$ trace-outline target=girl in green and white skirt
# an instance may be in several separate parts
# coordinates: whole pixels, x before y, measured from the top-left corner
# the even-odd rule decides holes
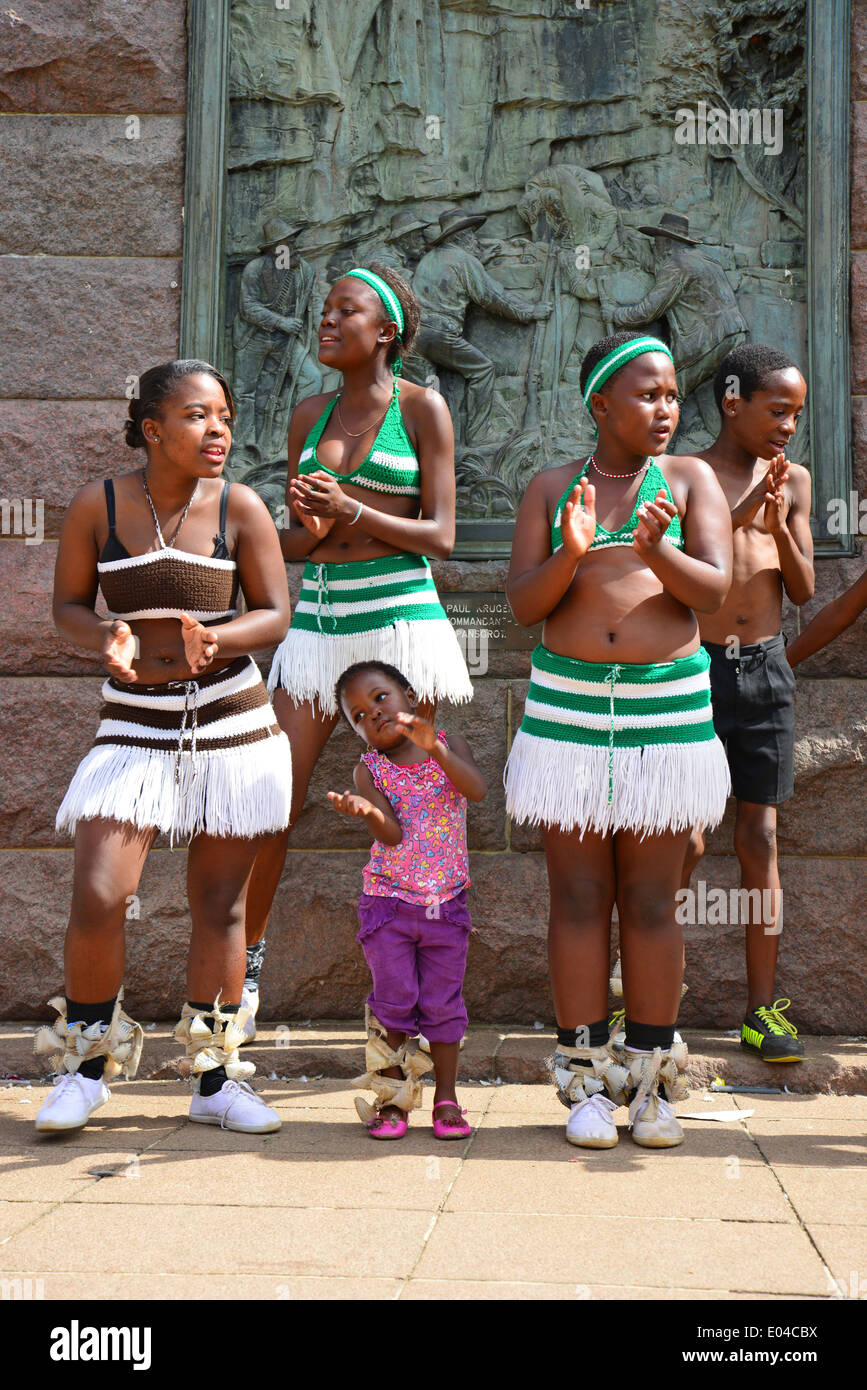
[[[634,1141],[649,1147],[672,1147],[684,1139],[672,1105],[685,1091],[686,1050],[674,1032],[682,978],[682,939],[674,908],[689,827],[720,822],[729,786],[726,758],[712,725],[707,656],[700,644],[695,610],[715,612],[729,588],[733,560],[727,504],[710,467],[698,459],[664,453],[678,422],[677,388],[672,357],[665,344],[644,334],[620,333],[594,344],[582,366],[581,389],[599,432],[595,453],[581,464],[545,470],[530,482],[517,519],[507,593],[516,619],[527,627],[544,620],[542,643],[535,650],[526,707],[506,768],[507,811],[514,819],[542,825],[550,888],[549,957],[558,1030],[558,1047],[548,1063],[560,1098],[570,1109],[566,1139],[584,1147],[606,1148],[618,1142],[613,1112],[626,1101]],[[607,1012],[611,914],[619,909],[626,1039],[609,1043]]]
[[[427,556],[447,557],[453,548],[455,531],[454,439],[450,414],[442,395],[400,378],[401,353],[408,353],[419,324],[419,306],[408,284],[390,268],[374,263],[372,269],[356,268],[334,284],[325,302],[319,332],[319,360],[343,374],[340,391],[313,396],[300,403],[290,419],[285,520],[280,542],[287,561],[306,560],[300,596],[289,633],[275,655],[268,684],[277,717],[292,746],[293,788],[291,823],[300,815],[313,769],[340,716],[333,696],[337,679],[349,665],[377,659],[404,671],[419,699],[422,716],[431,719],[438,699],[460,702],[472,699],[472,687],[457,637],[439,601]],[[261,966],[263,935],[286,855],[288,830],[263,845],[251,882],[247,905],[248,972],[245,1000],[254,1010],[258,1001],[253,975]]]

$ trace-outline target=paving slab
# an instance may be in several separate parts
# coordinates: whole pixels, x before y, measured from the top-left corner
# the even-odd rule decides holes
[[[731,1154],[721,1159],[681,1154],[676,1160],[676,1183],[672,1182],[673,1163],[659,1161],[659,1155],[628,1152],[623,1142],[615,1150],[591,1151],[564,1146],[560,1168],[529,1158],[499,1161],[493,1179],[484,1140],[491,1135],[479,1136],[448,1196],[444,1211],[488,1213],[609,1213],[616,1216],[641,1218],[653,1213],[679,1218],[731,1221],[796,1222],[796,1218],[773,1173],[762,1162]]]
[[[743,1122],[716,1124],[685,1120],[683,1126],[686,1137],[681,1147],[650,1153],[633,1142],[627,1131],[627,1110],[621,1107],[613,1116],[620,1136],[617,1148],[610,1150],[583,1150],[569,1144],[565,1138],[566,1109],[558,1104],[554,1116],[518,1115],[490,1113],[486,1115],[470,1148],[467,1162],[544,1161],[558,1164],[577,1158],[601,1167],[610,1162],[620,1172],[643,1170],[651,1156],[657,1163],[669,1163],[681,1156],[701,1157],[721,1162],[733,1155],[743,1162],[760,1160],[756,1145]]]
[[[67,1203],[45,1211],[40,1220],[22,1229],[18,1215],[16,1230],[2,1247],[2,1263],[8,1271],[39,1275],[60,1267],[70,1272],[113,1274],[128,1272],[132,1263],[140,1274],[185,1273],[213,1277],[224,1258],[238,1274],[268,1274],[283,1278],[314,1275],[336,1277],[363,1272],[373,1278],[402,1278],[410,1274],[431,1218],[427,1211],[405,1211],[398,1222],[390,1222],[383,1210],[282,1209],[277,1220],[267,1208],[214,1205],[178,1206],[106,1205],[96,1218],[91,1204]],[[4,1204],[22,1213],[29,1204]],[[387,1223],[388,1239],[382,1238]]]
[[[548,1086],[464,1083],[458,1091],[474,1130],[467,1141],[437,1142],[430,1131],[430,1086],[404,1140],[391,1144],[373,1143],[357,1118],[347,1078],[264,1080],[256,1084],[285,1120],[279,1134],[252,1137],[188,1122],[189,1086],[178,1080],[116,1083],[111,1100],[82,1131],[50,1139],[35,1137],[31,1122],[48,1087],[8,1087],[0,1092],[0,1278],[41,1279],[44,1299],[104,1298],[390,1301],[607,1300],[831,1299],[867,1296],[863,1097],[691,1095],[679,1109],[730,1111],[733,1121],[684,1120],[685,1143],[676,1150],[649,1153],[628,1138],[625,1108],[615,1113],[622,1137],[613,1151],[585,1151],[566,1144],[565,1112]],[[222,1245],[240,1253],[238,1272],[213,1270],[214,1233]]]
[[[0,1150],[9,1148],[18,1149],[32,1146],[61,1147],[100,1147],[143,1148],[158,1138],[165,1138],[186,1118],[189,1107],[189,1089],[179,1082],[162,1087],[148,1087],[148,1083],[132,1081],[112,1085],[110,1101],[93,1114],[85,1129],[61,1134],[38,1134],[34,1127],[36,1115],[52,1089],[48,1084],[35,1083],[28,1087],[7,1087],[0,1091]]]
[[[514,1212],[505,1223],[501,1214],[443,1212],[432,1232],[416,1271],[419,1277],[557,1282],[634,1284],[663,1291],[669,1288],[727,1288],[738,1291],[827,1296],[827,1283],[820,1258],[799,1226],[781,1223],[688,1220],[684,1219],[603,1217],[589,1214],[534,1215]]]
[[[14,1234],[40,1219],[52,1210],[52,1204],[48,1202],[26,1201],[12,1201],[2,1200],[0,1204],[0,1264],[3,1260],[7,1242]]]
[[[857,1121],[817,1117],[811,1121],[756,1118],[747,1123],[763,1156],[785,1190],[801,1221],[810,1229],[814,1223],[835,1223],[844,1212],[847,1225],[867,1227],[867,1139],[863,1125]],[[864,1254],[867,1259],[867,1231],[863,1231]]]
[[[393,1301],[403,1285],[399,1279],[325,1276],[299,1276],[273,1273],[266,1275],[208,1273],[144,1274],[61,1272],[40,1276],[43,1299],[70,1302],[81,1300],[111,1303],[130,1300],[184,1302],[201,1300],[274,1302],[301,1301]],[[0,1279],[14,1276],[13,1272],[0,1268]]]
[[[125,1152],[94,1148],[41,1146],[28,1148],[0,1150],[0,1188],[5,1199],[11,1202],[54,1202],[63,1201],[86,1188],[96,1186],[100,1178],[91,1170],[115,1168],[119,1173],[132,1166],[137,1156],[135,1151]]]
[[[294,1160],[272,1148],[266,1151],[236,1153],[228,1164],[225,1154],[214,1152],[185,1153],[152,1148],[130,1167],[119,1168],[118,1176],[69,1193],[70,1202],[97,1204],[137,1204],[175,1206],[222,1205],[234,1207],[365,1209],[415,1210],[433,1212],[445,1198],[461,1164],[459,1158],[435,1153],[375,1153],[368,1161],[343,1163]],[[388,1148],[368,1141],[370,1148]],[[275,1173],[275,1159],[281,1165]]]
[[[867,1240],[863,1227],[854,1227],[848,1224],[826,1224],[816,1223],[810,1225],[810,1234],[830,1272],[826,1276],[826,1296],[837,1298],[863,1300],[867,1299]]]
[[[788,1164],[782,1172],[774,1163],[774,1168],[799,1219],[812,1232],[815,1224],[833,1222],[844,1213],[847,1227],[859,1227],[861,1235],[861,1262],[867,1276],[867,1184],[863,1168],[858,1172],[848,1169],[842,1173],[838,1167],[831,1172],[819,1167],[796,1167]]]
[[[779,1119],[787,1123],[793,1119],[811,1120],[818,1117],[860,1121],[862,1130],[867,1131],[867,1094],[848,1095],[842,1096],[826,1092],[817,1094],[745,1095],[727,1095],[723,1093],[715,1096],[721,1103],[734,1105],[737,1109],[753,1109],[756,1118]]]
[[[639,1300],[692,1301],[744,1300],[755,1301],[789,1301],[794,1295],[744,1293],[721,1289],[656,1288],[652,1287],[604,1284],[528,1283],[411,1278],[401,1289],[398,1301],[579,1301],[635,1301]]]
[[[797,1111],[792,1118],[752,1116],[746,1120],[747,1127],[770,1162],[815,1166],[820,1168],[853,1167],[864,1172],[867,1184],[867,1132],[863,1123],[855,1119],[820,1116],[805,1121]]]

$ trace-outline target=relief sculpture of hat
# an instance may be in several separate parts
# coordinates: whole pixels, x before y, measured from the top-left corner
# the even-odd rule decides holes
[[[431,239],[431,246],[435,246],[459,231],[469,228],[476,228],[487,220],[487,214],[465,214],[458,208],[448,210],[439,214],[440,231],[439,235]]]
[[[293,226],[289,223],[279,218],[271,218],[265,222],[263,229],[263,240],[258,247],[261,252],[265,252],[273,247],[291,240],[304,229],[300,226]]]
[[[639,226],[638,231],[652,237],[664,237],[694,246],[702,244],[689,235],[689,221],[687,217],[677,213],[665,213],[660,219],[659,227]]]
[[[389,231],[383,239],[387,242],[393,242],[415,230],[425,229],[429,224],[420,220],[415,212],[405,209],[394,214],[391,219]]]

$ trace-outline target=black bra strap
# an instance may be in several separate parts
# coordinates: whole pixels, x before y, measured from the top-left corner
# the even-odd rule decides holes
[[[231,484],[228,480],[224,482],[220,500],[219,523],[219,537],[225,542],[225,538],[227,515],[228,495]]]
[[[109,537],[115,537],[116,513],[114,485],[112,479],[104,479],[104,486],[109,533]]]

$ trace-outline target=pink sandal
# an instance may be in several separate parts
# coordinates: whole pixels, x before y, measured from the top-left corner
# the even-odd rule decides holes
[[[433,1104],[433,1133],[436,1138],[445,1140],[462,1139],[470,1136],[472,1131],[468,1122],[464,1121],[458,1126],[448,1125],[444,1121],[437,1118],[435,1112],[442,1106],[450,1106],[458,1110],[461,1116],[466,1115],[466,1110],[461,1108],[456,1101],[445,1100]]]
[[[408,1122],[408,1114],[404,1113],[401,1118],[385,1118],[379,1115],[375,1121],[367,1127],[371,1138],[382,1140],[394,1140],[403,1138],[407,1134]]]

